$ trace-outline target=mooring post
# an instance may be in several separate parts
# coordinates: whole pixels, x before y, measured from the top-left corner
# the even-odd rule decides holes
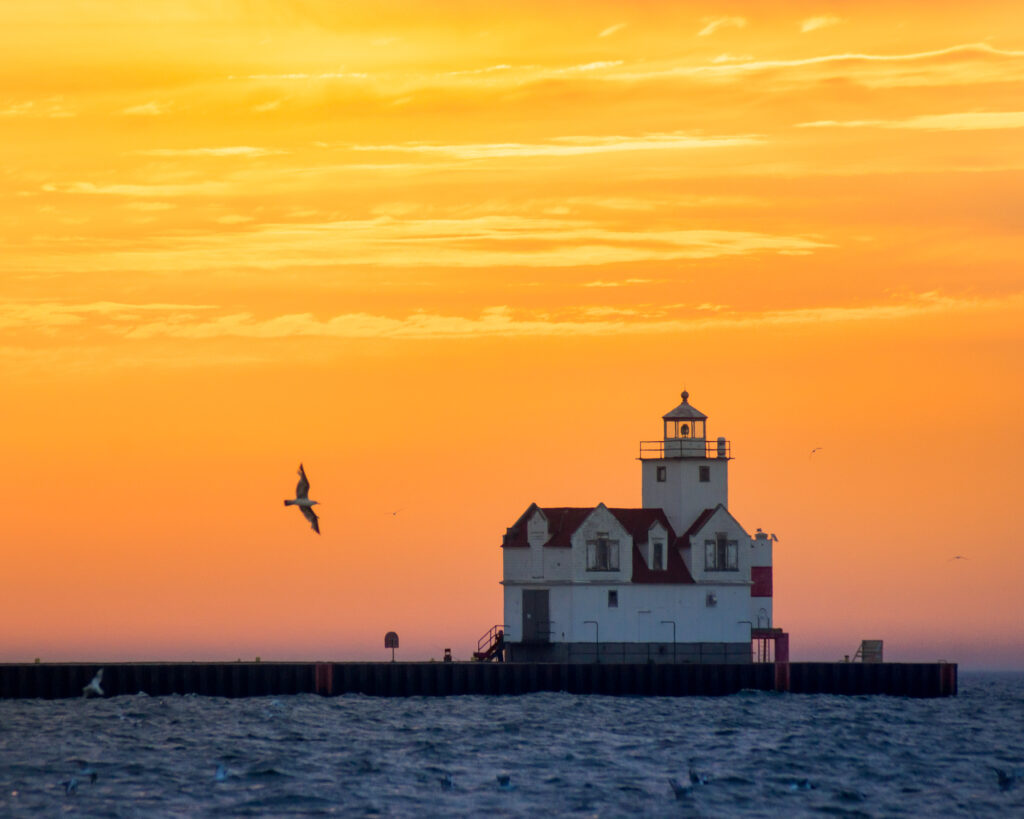
[[[789,634],[784,632],[774,635],[775,647],[775,690],[788,692],[790,688],[789,640]]]

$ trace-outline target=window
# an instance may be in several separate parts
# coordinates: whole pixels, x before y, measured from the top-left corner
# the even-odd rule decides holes
[[[608,608],[618,608],[618,595],[617,590],[608,590]]]
[[[680,424],[679,429],[679,438],[688,438],[690,434],[690,429],[688,424]]]
[[[710,466],[699,466],[699,482],[710,482]]]
[[[619,571],[619,540],[610,540],[606,532],[598,532],[595,539],[587,541],[587,571]]]
[[[655,570],[660,570],[664,569],[664,544],[660,541],[654,541],[652,548],[652,564],[651,568]]]
[[[666,473],[667,471],[665,466],[658,466],[656,470],[656,478],[658,482],[666,482]]]
[[[715,535],[715,540],[705,539],[705,571],[738,571],[738,543],[734,540],[728,540],[726,533],[720,532]]]

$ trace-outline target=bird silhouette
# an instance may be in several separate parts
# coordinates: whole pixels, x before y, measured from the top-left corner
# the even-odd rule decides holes
[[[313,511],[312,506],[318,504],[318,501],[312,500],[308,498],[309,482],[302,466],[301,462],[298,470],[299,480],[296,489],[296,498],[283,501],[285,506],[295,505],[299,507],[303,515],[310,523],[313,530],[318,534],[320,534],[318,518],[317,514]]]

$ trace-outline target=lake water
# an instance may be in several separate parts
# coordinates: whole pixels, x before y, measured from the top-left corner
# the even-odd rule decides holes
[[[1024,774],[1024,674],[961,673],[959,697],[925,700],[749,692],[722,698],[620,698],[544,693],[516,697],[382,698],[302,696],[232,700],[191,696],[151,697],[141,694],[104,700],[0,700],[0,815],[152,816],[345,815],[425,816],[478,815],[681,816],[986,816],[1024,815],[1024,777],[1003,789],[993,768]],[[669,778],[689,788],[677,797]],[[707,780],[690,786],[690,769]]]

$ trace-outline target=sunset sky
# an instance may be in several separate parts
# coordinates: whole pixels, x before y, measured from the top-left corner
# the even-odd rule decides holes
[[[639,440],[655,439],[684,386],[708,418],[708,435],[732,441],[730,508],[745,528],[776,532],[774,621],[789,632],[794,660],[838,660],[866,638],[885,639],[887,660],[957,660],[966,668],[1024,668],[1024,537],[1015,516],[1024,505],[1024,15],[1018,2],[443,2],[338,3],[333,0],[40,0],[0,4],[0,548],[0,661],[158,659],[389,659],[382,635],[397,630],[404,659],[465,658],[502,614],[500,537],[529,504],[640,506]],[[301,459],[320,503],[322,537],[280,502],[293,493]]]

